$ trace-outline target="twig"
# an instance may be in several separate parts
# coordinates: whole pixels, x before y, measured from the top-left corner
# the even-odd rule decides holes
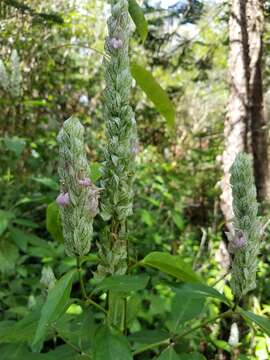
[[[205,229],[201,227],[202,235],[201,239],[200,244],[199,250],[193,264],[193,269],[196,269],[197,265],[198,262],[201,257],[202,253],[203,252],[207,237],[207,233]]]
[[[171,343],[175,343],[177,342],[184,337],[197,330],[207,325],[208,324],[215,322],[216,320],[225,318],[230,316],[234,313],[231,309],[227,311],[218,315],[190,328],[190,329],[176,336],[170,337],[159,342],[153,343],[145,346],[138,350],[134,352],[133,353],[134,356],[142,353],[148,350],[164,345],[168,345]]]

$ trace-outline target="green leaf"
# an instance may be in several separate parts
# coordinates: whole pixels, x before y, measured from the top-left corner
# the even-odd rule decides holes
[[[206,360],[206,359],[202,354],[195,352],[191,352],[193,353],[183,353],[179,354],[179,358],[177,359],[182,360]]]
[[[15,136],[16,137],[9,138],[5,138],[4,141],[5,145],[8,150],[13,152],[18,157],[19,157],[26,145],[26,143],[24,139],[20,138]]]
[[[75,269],[66,274],[59,280],[56,283],[49,293],[47,298],[42,308],[41,312],[41,316],[35,335],[32,345],[32,350],[38,352],[41,350],[44,339],[48,325],[59,318],[67,309],[69,305],[69,301],[71,290],[73,277],[75,273]]]
[[[78,352],[77,352],[68,345],[60,345],[62,346],[58,346],[54,351],[47,352],[46,354],[42,354],[42,359],[47,360],[55,360],[60,358],[66,360],[77,360],[76,355],[78,355],[79,357]],[[80,357],[77,358],[80,359]]]
[[[15,267],[16,262],[19,256],[19,254],[17,246],[12,243],[11,241],[3,240],[1,241],[0,242],[0,272],[6,273],[7,272],[12,271]]]
[[[264,332],[269,336],[270,336],[270,321],[268,318],[258,315],[255,314],[249,311],[247,311],[239,307],[238,306],[237,310],[242,317],[247,321],[249,321],[253,322],[259,326],[262,330]]]
[[[104,279],[98,286],[95,290],[95,292],[105,290],[112,290],[115,292],[128,293],[132,291],[138,291],[143,289],[146,287],[149,280],[149,277],[144,275],[114,275],[112,276]]]
[[[124,336],[112,333],[110,329],[106,326],[102,326],[97,332],[94,339],[93,360],[132,360],[132,355],[130,347],[128,342]]]
[[[152,252],[143,259],[141,263],[146,266],[152,267],[177,278],[185,282],[198,283],[202,281],[199,276],[195,273],[189,265],[184,262],[180,256],[175,256],[168,253],[158,252]]]
[[[33,228],[33,229],[41,227],[40,226],[40,225],[31,221],[28,219],[17,218],[13,220],[13,223],[27,227]]]
[[[12,212],[8,211],[0,210],[0,235],[2,235],[7,228],[10,222],[14,217],[14,214]]]
[[[169,347],[163,351],[157,359],[158,360],[178,360],[180,359],[178,354],[177,354],[172,346]]]
[[[62,225],[61,220],[60,211],[58,205],[55,203],[57,202],[53,202],[47,206],[46,215],[46,226],[47,230],[51,235],[54,240],[60,243],[64,242]]]
[[[145,18],[143,11],[136,1],[134,0],[130,0],[128,1],[129,5],[129,12],[131,17],[133,21],[136,26],[137,31],[139,34],[143,43],[146,39],[148,34],[148,24]]]
[[[26,252],[27,248],[28,239],[28,235],[22,231],[16,228],[12,227],[10,230],[10,235],[11,239],[15,242],[19,249],[25,252]]]
[[[184,221],[182,217],[179,213],[175,212],[172,213],[172,218],[175,224],[180,231],[183,231],[185,225]]]
[[[177,284],[172,286],[172,289],[180,294],[184,297],[187,296],[191,297],[195,299],[204,298],[211,297],[209,298],[214,298],[228,304],[228,299],[222,294],[214,288],[203,284],[197,283],[199,284],[193,284],[187,283],[189,284],[181,284],[177,285]]]
[[[129,336],[130,341],[141,344],[149,344],[159,342],[167,339],[170,338],[170,334],[167,331],[163,330],[149,330],[145,329],[134,333]]]
[[[59,188],[59,186],[58,184],[54,179],[45,177],[32,177],[32,181],[33,180],[39,183],[40,183],[46,187],[50,188],[52,190],[56,190],[56,192]]]
[[[90,168],[90,177],[93,183],[94,181],[94,183],[101,178],[102,174],[101,169],[102,165],[101,164],[96,162],[97,163],[91,163]]]
[[[170,323],[172,332],[177,333],[184,326],[185,322],[193,319],[200,315],[203,309],[204,305],[204,299],[200,298],[194,298],[185,296],[180,292],[175,295],[172,302],[172,306]]]
[[[169,126],[173,126],[175,121],[175,111],[174,106],[169,98],[167,94],[158,83],[150,71],[147,70],[143,67],[133,62],[131,65],[131,72],[133,77],[142,90],[144,91],[148,98],[152,101],[156,108],[159,113],[164,116]]]
[[[32,341],[34,335],[36,331],[40,315],[40,310],[35,310],[30,313],[25,317],[21,320],[16,322],[10,327],[6,329],[5,334],[4,334],[0,337],[0,341],[5,343],[8,342],[19,343],[28,342]]]

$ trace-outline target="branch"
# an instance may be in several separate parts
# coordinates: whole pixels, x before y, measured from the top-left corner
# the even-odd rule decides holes
[[[56,13],[39,13],[27,5],[20,2],[16,0],[3,0],[3,3],[8,6],[14,8],[20,12],[24,14],[29,14],[30,16],[40,18],[48,22],[51,22],[59,24],[63,24],[64,22],[63,18],[58,14]]]

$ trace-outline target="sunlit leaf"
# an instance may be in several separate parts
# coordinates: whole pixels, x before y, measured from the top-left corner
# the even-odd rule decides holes
[[[258,325],[264,333],[265,332],[269,337],[270,335],[270,319],[267,318],[259,315],[257,315],[249,311],[247,311],[239,307],[237,310],[240,314],[245,320],[250,321]]]
[[[180,256],[175,256],[168,253],[158,252],[153,252],[149,254],[142,260],[141,264],[151,267],[155,268],[165,273],[175,277],[185,282],[197,283],[202,281],[199,276],[195,273],[189,265],[184,262]]]
[[[148,25],[144,15],[143,11],[136,1],[137,0],[128,0],[129,6],[129,12],[133,21],[136,26],[137,31],[139,34],[143,42],[144,42],[147,37],[148,31]]]
[[[55,201],[53,202],[47,206],[46,215],[46,227],[48,231],[51,235],[54,240],[60,243],[64,242],[62,226],[60,212],[59,208]]]
[[[131,71],[132,75],[141,89],[144,91],[148,98],[152,101],[155,106],[156,110],[165,118],[169,126],[173,126],[175,121],[175,111],[174,106],[166,93],[153,76],[152,73],[136,63],[133,62],[131,65]]]

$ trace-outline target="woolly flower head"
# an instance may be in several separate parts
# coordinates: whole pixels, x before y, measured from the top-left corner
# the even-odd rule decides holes
[[[230,181],[232,186],[233,204],[234,219],[233,221],[234,233],[228,235],[229,243],[229,248],[232,258],[232,271],[231,284],[234,295],[239,299],[250,291],[256,287],[256,275],[258,259],[257,258],[260,249],[261,241],[261,230],[262,228],[257,216],[258,208],[258,204],[256,198],[256,191],[253,174],[252,164],[248,155],[244,154],[239,154],[236,158],[231,168],[231,177]]]
[[[92,226],[94,217],[98,211],[98,198],[96,188],[89,178],[89,167],[86,156],[84,141],[84,129],[78,118],[71,118],[64,122],[62,129],[60,131],[57,139],[59,144],[59,173],[61,188],[61,192],[56,201],[59,205],[60,209],[63,227],[63,232],[67,254],[71,256],[82,256],[87,254],[90,249],[93,231]]]

